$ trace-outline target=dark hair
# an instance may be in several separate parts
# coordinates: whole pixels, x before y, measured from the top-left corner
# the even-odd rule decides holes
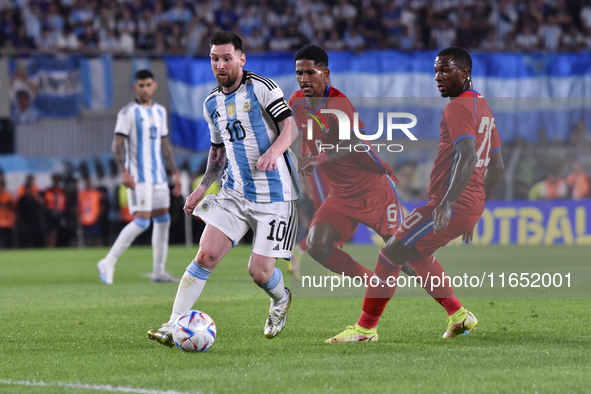
[[[151,79],[155,80],[153,73],[149,70],[145,69],[144,69],[137,71],[135,74],[135,81],[147,79]]]
[[[232,32],[226,31],[218,31],[212,35],[209,41],[210,47],[214,45],[219,45],[232,44],[236,50],[243,51],[243,43],[241,38],[236,34]]]
[[[472,67],[472,60],[470,55],[465,49],[460,47],[452,46],[453,47],[448,47],[440,51],[436,56],[452,56],[456,60],[462,65],[466,67],[471,71]]]
[[[294,65],[297,60],[312,60],[314,63],[314,65],[320,65],[328,68],[328,56],[326,52],[320,47],[312,44],[308,44],[301,48],[296,54],[294,58]]]

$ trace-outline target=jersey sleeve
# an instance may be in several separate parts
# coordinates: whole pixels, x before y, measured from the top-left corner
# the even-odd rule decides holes
[[[258,84],[258,96],[261,103],[276,123],[278,123],[291,116],[292,112],[285,99],[282,91],[272,80],[264,79],[268,82]]]
[[[162,119],[161,130],[161,137],[168,137],[169,133],[168,123],[167,110],[163,106],[159,106],[158,111],[160,111],[161,119]]]
[[[449,131],[451,139],[454,145],[464,138],[470,138],[475,140],[475,120],[473,100],[465,98],[457,98],[448,104],[443,111],[443,120]]]
[[[125,108],[120,110],[117,116],[117,120],[114,132],[116,134],[121,134],[127,136],[130,134],[132,127],[133,121],[132,117],[134,112],[129,108]]]
[[[223,140],[220,132],[208,112],[208,111],[206,106],[204,102],[203,111],[203,115],[208,125],[210,133],[210,137],[212,146],[216,147],[220,147],[224,146]]]
[[[491,137],[491,152],[493,152],[497,151],[501,149],[501,143],[498,131],[496,127],[496,123],[495,121],[495,126],[493,129]]]

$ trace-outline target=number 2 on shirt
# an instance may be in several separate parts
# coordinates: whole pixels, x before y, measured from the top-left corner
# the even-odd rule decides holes
[[[482,117],[481,123],[479,127],[478,133],[480,134],[485,133],[482,143],[477,152],[477,156],[478,160],[475,167],[487,166],[490,160],[491,140],[492,129],[495,127],[495,119],[487,117]],[[486,157],[481,158],[484,151]]]

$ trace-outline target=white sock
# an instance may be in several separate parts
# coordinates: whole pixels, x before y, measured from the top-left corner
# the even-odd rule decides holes
[[[124,227],[120,233],[106,257],[108,259],[116,261],[130,246],[135,239],[149,227],[150,223],[150,219],[136,218]]]
[[[153,251],[153,274],[158,275],[165,273],[165,267],[167,258],[169,243],[169,231],[171,222],[169,213],[167,213],[153,218],[153,225],[152,238],[151,242]]]
[[[286,294],[282,272],[279,268],[275,267],[274,272],[269,282],[261,286],[260,286],[270,297],[274,304],[279,302],[283,300]]]
[[[172,323],[183,313],[192,309],[194,304],[198,299],[211,272],[211,271],[197,265],[196,261],[192,261],[180,281],[173,307],[172,313],[169,322]]]

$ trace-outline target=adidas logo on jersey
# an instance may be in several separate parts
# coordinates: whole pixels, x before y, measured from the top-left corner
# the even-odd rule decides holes
[[[214,115],[214,119],[218,119],[221,115],[220,115],[219,111],[216,110],[215,114]]]
[[[273,249],[273,251],[279,251],[280,249],[280,244],[277,244]]]

